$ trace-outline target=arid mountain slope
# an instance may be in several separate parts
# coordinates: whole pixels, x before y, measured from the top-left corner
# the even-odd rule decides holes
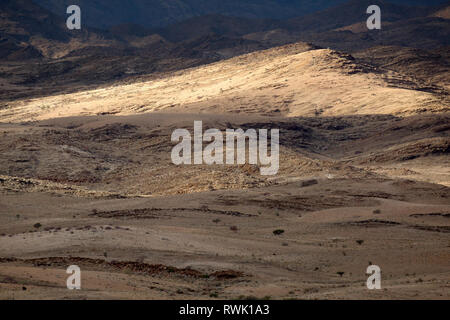
[[[203,66],[167,74],[152,80],[122,84],[70,94],[50,96],[44,98],[6,102],[0,111],[0,117],[5,121],[24,121],[48,119],[56,117],[107,114],[123,115],[156,111],[175,112],[244,113],[274,115],[299,116],[324,115],[328,116],[362,114],[412,114],[420,112],[436,112],[448,110],[448,96],[437,89],[422,86],[412,78],[392,71],[386,71],[355,62],[352,56],[326,49],[314,50],[308,45],[300,43],[258,52]]]
[[[152,74],[185,69],[272,47],[300,41],[313,43],[318,46],[352,53],[382,45],[436,49],[448,45],[450,20],[445,19],[445,7],[433,8],[405,7],[382,2],[384,22],[382,31],[367,31],[364,27],[366,2],[351,1],[332,9],[315,13],[301,19],[282,21],[229,17],[216,14],[204,15],[159,29],[149,29],[133,23],[115,25],[105,31],[83,27],[81,31],[74,30],[69,32],[65,26],[64,15],[58,16],[28,0],[13,1],[7,0],[0,3],[0,101],[40,97],[108,86],[121,80]],[[438,75],[431,74],[426,67],[424,74],[411,75],[422,80],[429,76],[438,82],[431,85],[445,85],[445,70]],[[409,61],[415,66],[406,53],[397,58],[402,61],[401,71],[409,68]],[[422,59],[422,66],[427,67],[434,63],[435,57],[429,56]],[[377,57],[378,51],[372,51],[375,65],[384,57],[384,52]],[[428,88],[430,84],[417,84],[416,87]],[[93,13],[86,9],[83,14],[89,16]],[[49,0],[48,5],[53,6],[57,4]],[[407,70],[405,74],[409,77],[412,73]]]

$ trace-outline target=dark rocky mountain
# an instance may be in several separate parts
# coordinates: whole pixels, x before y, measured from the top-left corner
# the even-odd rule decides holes
[[[345,2],[347,0],[229,0],[225,1],[221,0],[130,0],[126,1],[118,0],[34,0],[39,4],[60,15],[65,15],[67,5],[78,4],[82,9],[85,21],[88,25],[103,28],[108,28],[114,25],[126,23],[139,24],[146,27],[162,27],[194,17],[204,15],[215,14],[256,19],[267,18],[284,19],[313,12],[334,5]]]
[[[147,27],[162,27],[194,17],[213,14],[255,19],[286,19],[309,14],[345,3],[348,0],[229,0],[225,1],[221,0],[130,0],[126,1],[120,0],[34,0],[39,4],[57,14],[65,16],[67,5],[76,4],[82,8],[83,18],[87,25],[107,29],[114,25],[130,23],[137,24]],[[429,6],[445,3],[445,0],[390,0],[391,3],[416,6],[421,5]]]
[[[42,57],[41,53],[37,49],[32,46],[20,43],[11,39],[3,37],[0,37],[0,59],[5,60],[20,60],[37,59]]]
[[[343,4],[308,15],[291,19],[286,22],[284,26],[288,29],[300,32],[311,31],[318,32],[327,31],[354,24],[360,22],[365,22],[368,17],[365,10],[371,5],[377,5],[381,8],[382,22],[392,22],[420,17],[424,17],[437,10],[436,7],[413,7],[402,5],[394,4],[390,1],[378,0],[352,0]]]
[[[31,0],[3,0],[0,4],[0,55],[6,59],[20,60],[27,58],[52,57],[63,55],[78,47],[87,45],[91,42],[106,41],[110,41],[114,40],[112,35],[107,32],[90,28],[85,28],[81,30],[68,30],[64,19],[57,15],[37,5]]]
[[[33,58],[38,58],[42,56],[39,50],[32,45],[32,39],[37,37],[44,38],[49,40],[68,41],[70,37],[68,33],[63,27],[63,22],[61,18],[38,6],[29,0],[3,0],[0,4],[1,13],[0,18],[0,58],[6,60],[19,60]]]
[[[164,28],[156,29],[154,31],[169,40],[175,42],[183,41],[213,34],[229,37],[239,37],[246,34],[256,32],[272,30],[280,26],[280,22],[276,20],[262,19],[253,19],[233,17],[215,14],[214,14],[191,18],[181,22],[173,24]]]
[[[352,0],[342,5],[302,17],[291,19],[285,21],[264,19],[250,19],[212,15],[197,17],[154,31],[173,42],[191,41],[199,37],[214,35],[235,38],[242,37],[247,40],[257,41],[264,46],[278,45],[298,41],[310,42],[320,46],[347,51],[355,51],[381,45],[401,46],[419,48],[434,48],[449,45],[450,33],[450,20],[444,18],[442,7],[413,7],[391,4],[385,1],[373,0]],[[368,30],[366,26],[367,15],[366,8],[371,4],[378,4],[382,9],[382,30]]]
[[[19,41],[27,41],[33,36],[40,36],[52,40],[56,40],[65,41],[69,40],[70,36],[63,19],[57,15],[40,7],[30,0],[2,0],[0,4],[1,15],[0,26],[0,34],[5,37],[13,38]]]

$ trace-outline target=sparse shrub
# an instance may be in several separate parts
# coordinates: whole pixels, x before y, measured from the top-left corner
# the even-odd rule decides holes
[[[170,266],[166,268],[166,271],[170,273],[172,273],[176,271],[177,270],[173,267],[170,267]]]
[[[222,220],[218,219],[215,219],[211,222],[218,223]]]
[[[306,294],[316,293],[320,291],[316,288],[312,287],[309,288],[306,288],[302,291]]]
[[[230,230],[236,232],[238,231],[238,227],[236,226],[232,226],[231,225]]]
[[[381,212],[381,210],[377,209],[373,211],[373,214],[380,214]]]
[[[314,113],[316,117],[321,115],[323,112],[323,110],[321,109],[316,109],[315,108]]]
[[[316,179],[312,179],[310,180],[302,181],[301,186],[304,187],[312,186],[313,185],[318,184],[318,181]]]
[[[337,274],[341,277],[346,273],[342,271],[338,271]]]
[[[364,240],[356,240],[356,243],[360,245],[362,245],[364,242]]]
[[[276,229],[278,230],[274,230],[273,233],[275,235],[280,235],[284,233],[285,231],[281,229]]]
[[[35,223],[37,224],[34,224],[34,228],[38,229],[43,226],[39,223]]]

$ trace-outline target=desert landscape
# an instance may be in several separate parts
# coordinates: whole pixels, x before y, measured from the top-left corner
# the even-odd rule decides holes
[[[1,5],[0,28],[0,261],[0,299],[233,299],[450,299],[450,42],[449,2],[423,8],[377,1],[386,13],[386,26],[373,32],[365,29],[365,1],[336,1],[337,8],[312,9],[304,17],[234,17],[219,16],[180,17],[180,21],[160,22],[153,26],[123,26],[105,31],[104,20],[73,35],[65,26],[64,19],[51,11],[52,1],[7,1]],[[171,133],[180,127],[192,131],[194,121],[203,121],[203,129],[280,129],[279,172],[269,177],[260,174],[260,164],[212,165],[173,165]],[[368,290],[366,268],[372,264],[381,267],[381,290]],[[71,265],[80,266],[82,290],[68,290],[66,268]],[[343,13],[331,21],[332,9]],[[424,29],[413,37],[412,30]]]

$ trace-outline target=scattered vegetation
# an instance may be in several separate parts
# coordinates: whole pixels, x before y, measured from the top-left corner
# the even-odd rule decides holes
[[[273,233],[275,235],[280,235],[284,233],[285,231],[282,229],[276,229],[278,230],[274,230]]]
[[[316,179],[312,179],[310,180],[302,181],[301,186],[304,187],[312,186],[313,185],[318,184],[318,181]]]

